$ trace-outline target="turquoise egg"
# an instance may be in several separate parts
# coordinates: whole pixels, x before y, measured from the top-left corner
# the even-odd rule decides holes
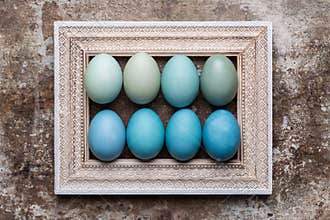
[[[172,157],[173,157],[177,160],[182,161],[186,161],[191,159],[195,156],[199,149],[201,144],[202,134],[202,130],[200,121],[198,117],[192,110],[188,109],[181,109],[173,114],[170,119],[167,125],[165,137],[166,141],[166,145],[168,150]]]
[[[193,62],[187,56],[183,55],[175,55],[168,61],[164,67],[162,74],[161,81],[161,87],[162,93],[167,102],[168,102],[173,106],[179,108],[185,107],[191,104],[194,100],[198,94],[199,88],[199,78],[197,70]]]
[[[88,139],[89,147],[92,152],[94,156],[103,161],[110,161],[115,159],[119,157],[124,148],[125,144],[125,127],[123,122],[119,116],[113,111],[109,110],[102,110],[95,115],[90,124],[88,135]]]
[[[95,102],[101,104],[112,102],[119,94],[122,87],[122,73],[121,68],[118,62],[111,56],[107,54],[98,54],[88,63],[85,76],[85,87],[88,97]]]
[[[217,106],[222,106],[227,104],[234,99],[237,92],[238,84],[238,78],[236,70],[234,64],[226,56],[220,55],[214,55],[209,57],[204,65],[200,80],[201,91],[205,99],[211,104]]]
[[[240,128],[238,123],[236,119],[232,113],[226,110],[217,110],[211,113],[205,122],[203,130],[203,144],[205,149],[210,156],[214,159],[218,161],[224,161],[228,160],[233,157],[236,153],[239,147],[240,143]]]
[[[126,94],[131,101],[137,104],[146,104],[150,102],[158,95],[160,87],[160,73],[158,65],[152,57],[146,53],[137,53],[129,59],[125,67],[124,72],[124,89]]]
[[[135,112],[131,117],[128,123],[127,130],[127,141],[128,147],[134,156],[142,160],[148,160],[153,158],[157,156],[161,150],[163,146],[164,142],[164,136],[165,130],[162,122],[160,118],[157,113],[152,110],[147,108],[143,108]]]

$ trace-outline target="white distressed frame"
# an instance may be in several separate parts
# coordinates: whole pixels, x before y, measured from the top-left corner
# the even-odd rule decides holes
[[[63,21],[54,23],[54,94],[55,102],[54,117],[55,117],[54,126],[55,193],[58,194],[271,194],[272,190],[272,27],[270,22],[158,22],[123,22],[119,21],[113,22],[110,21],[88,22]],[[68,151],[71,151],[72,145],[76,143],[73,141],[84,137],[77,137],[69,142],[65,142],[61,136],[65,131],[62,129],[71,129],[74,127],[69,122],[63,121],[71,117],[75,110],[69,109],[72,104],[72,100],[76,100],[76,104],[87,105],[72,97],[64,97],[63,91],[71,90],[66,94],[76,95],[71,88],[72,84],[77,83],[75,76],[69,81],[63,81],[61,71],[71,71],[63,69],[70,67],[72,58],[60,62],[60,56],[71,53],[75,45],[77,51],[82,49],[75,42],[75,37],[85,38],[102,37],[97,33],[94,34],[89,30],[94,29],[112,28],[115,30],[122,27],[133,30],[130,34],[134,35],[134,30],[141,28],[145,28],[168,29],[172,31],[178,30],[177,37],[184,36],[185,32],[180,32],[181,28],[186,28],[193,32],[195,27],[197,31],[204,28],[214,30],[228,28],[228,39],[231,39],[231,33],[230,28],[236,29],[241,27],[243,31],[233,38],[255,39],[260,35],[254,35],[248,29],[259,28],[266,31],[259,34],[265,34],[265,45],[267,53],[266,61],[258,66],[266,68],[267,82],[259,88],[266,87],[267,101],[266,105],[267,121],[265,121],[267,129],[266,134],[267,147],[264,158],[267,165],[267,170],[265,170],[265,179],[259,180],[254,184],[244,184],[243,178],[239,187],[229,188],[222,188],[221,185],[213,187],[211,182],[205,182],[202,178],[199,183],[194,183],[193,187],[188,187],[189,183],[179,183],[181,180],[170,182],[164,180],[154,183],[139,180],[134,183],[134,180],[130,180],[130,189],[125,188],[125,181],[118,180],[119,189],[114,187],[103,180],[93,179],[86,170],[74,170],[70,163],[63,166],[65,157]],[[118,167],[125,170],[126,163],[144,163],[129,159],[126,161],[117,162]],[[162,167],[166,169],[167,163],[162,165],[163,161],[157,160],[149,166]],[[93,169],[93,166],[107,168],[99,162],[95,163],[87,169]],[[60,49],[60,43],[67,44],[64,51]],[[203,166],[199,166],[202,172],[209,172]],[[255,51],[257,57],[258,49],[255,45]],[[258,181],[264,185],[258,187]],[[167,185],[171,185],[171,188],[166,188]],[[160,32],[160,36],[166,32]],[[80,161],[76,161],[80,167]],[[65,40],[59,39],[64,36]],[[259,87],[256,85],[245,85],[252,86]],[[62,125],[67,123],[68,127]],[[258,112],[251,113],[258,115]],[[218,166],[214,164],[214,169]],[[69,112],[62,111],[67,109]],[[227,169],[225,166],[221,169]],[[258,69],[255,70],[257,75]],[[235,167],[232,167],[234,172]]]

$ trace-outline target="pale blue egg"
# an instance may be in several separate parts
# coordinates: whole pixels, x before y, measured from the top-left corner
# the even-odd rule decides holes
[[[88,97],[92,100],[97,103],[102,104],[108,103],[114,101],[119,94],[122,87],[122,71],[120,66],[116,59],[111,56],[107,54],[98,54],[88,63],[85,76],[85,87]]]
[[[161,81],[161,87],[162,93],[167,102],[168,102],[173,106],[179,108],[185,107],[191,104],[194,100],[198,94],[199,88],[199,78],[197,70],[193,62],[187,56],[183,55],[175,55],[168,61],[164,67],[162,74]]]
[[[123,122],[119,116],[115,112],[111,110],[102,110],[95,115],[90,124],[88,135],[88,141],[90,149],[94,155],[94,156],[103,161],[110,161],[115,159],[120,156],[124,148],[125,144],[125,127]]]
[[[202,134],[202,130],[200,121],[198,117],[192,110],[188,109],[181,109],[173,114],[170,119],[167,125],[165,138],[166,140],[166,145],[168,150],[172,157],[173,157],[177,160],[182,161],[186,161],[191,159],[195,156],[199,149],[201,144]]]
[[[153,158],[157,156],[161,150],[163,146],[164,142],[164,136],[165,130],[162,122],[160,118],[157,113],[152,110],[147,108],[143,108],[135,112],[130,119],[128,123],[127,130],[127,141],[128,147],[133,154],[133,155],[142,160],[148,160]]]
[[[218,161],[224,161],[228,160],[233,157],[236,153],[239,147],[240,143],[240,128],[238,123],[236,119],[232,113],[226,110],[217,110],[210,114],[210,115],[205,122],[203,130],[203,144],[208,154],[214,159]]]

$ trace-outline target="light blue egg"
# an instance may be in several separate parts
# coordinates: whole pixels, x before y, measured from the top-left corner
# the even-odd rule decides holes
[[[183,55],[175,55],[168,61],[164,67],[162,74],[161,81],[161,87],[162,93],[165,99],[173,106],[179,108],[185,107],[189,105],[193,102],[197,95],[199,90],[199,78],[197,70],[194,64],[187,56]]]
[[[85,76],[85,87],[88,97],[92,100],[97,103],[102,104],[108,103],[114,101],[119,94],[122,87],[122,72],[121,68],[119,64],[114,57],[107,54],[98,54],[88,63]]]
[[[88,135],[88,141],[90,149],[95,156],[99,159],[103,161],[110,161],[115,159],[120,156],[124,148],[125,144],[125,127],[123,122],[119,116],[113,111],[109,110],[102,110],[95,115],[90,124]]]
[[[165,130],[162,122],[160,118],[157,113],[152,110],[147,108],[143,108],[135,112],[130,119],[128,123],[127,130],[127,143],[129,148],[133,155],[142,160],[148,160],[153,158],[157,156],[161,150],[163,146],[164,142],[164,136]]]
[[[228,160],[233,157],[236,153],[239,147],[240,143],[240,128],[236,119],[232,113],[226,110],[216,110],[209,116],[205,122],[203,130],[203,144],[208,154],[214,159],[218,161],[224,161]]]
[[[199,149],[201,144],[202,134],[202,130],[200,121],[198,117],[192,110],[188,109],[181,109],[173,114],[170,119],[167,125],[165,138],[166,140],[166,145],[168,150],[172,157],[173,157],[177,160],[182,161],[186,161],[191,159],[195,156]]]

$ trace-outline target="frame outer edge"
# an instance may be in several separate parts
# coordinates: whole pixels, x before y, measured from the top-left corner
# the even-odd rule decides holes
[[[54,25],[65,27],[66,26],[72,26],[70,27],[79,26],[85,27],[94,26],[98,27],[103,26],[110,26],[114,27],[123,26],[129,27],[136,26],[142,27],[161,26],[159,27],[168,26],[172,27],[175,26],[211,26],[215,27],[220,26],[267,26],[267,27],[271,26],[271,22],[263,21],[104,21],[101,20],[97,21],[54,21]]]
[[[268,69],[268,112],[269,116],[268,125],[268,148],[269,146],[268,153],[268,170],[269,176],[268,174],[269,188],[269,194],[272,194],[272,136],[272,88],[273,90],[272,81],[272,23],[268,22],[267,26],[268,36],[268,64],[269,62]]]
[[[188,191],[176,190],[152,190],[154,191],[146,190],[139,190],[141,191],[134,190],[130,191],[124,190],[126,191],[108,190],[107,191],[101,190],[85,190],[83,191],[79,190],[75,191],[69,190],[61,190],[56,194],[61,195],[270,195],[271,191],[266,189],[250,189],[252,190],[246,189],[223,189],[219,190],[192,190]]]
[[[59,34],[59,28],[61,24],[61,23],[55,21],[54,24],[54,172],[55,176],[54,181],[54,191],[55,195],[60,193],[59,176],[60,174],[59,159],[59,134],[60,130],[59,123],[59,85],[58,87],[59,79],[59,50],[58,46],[59,44],[58,40]]]

